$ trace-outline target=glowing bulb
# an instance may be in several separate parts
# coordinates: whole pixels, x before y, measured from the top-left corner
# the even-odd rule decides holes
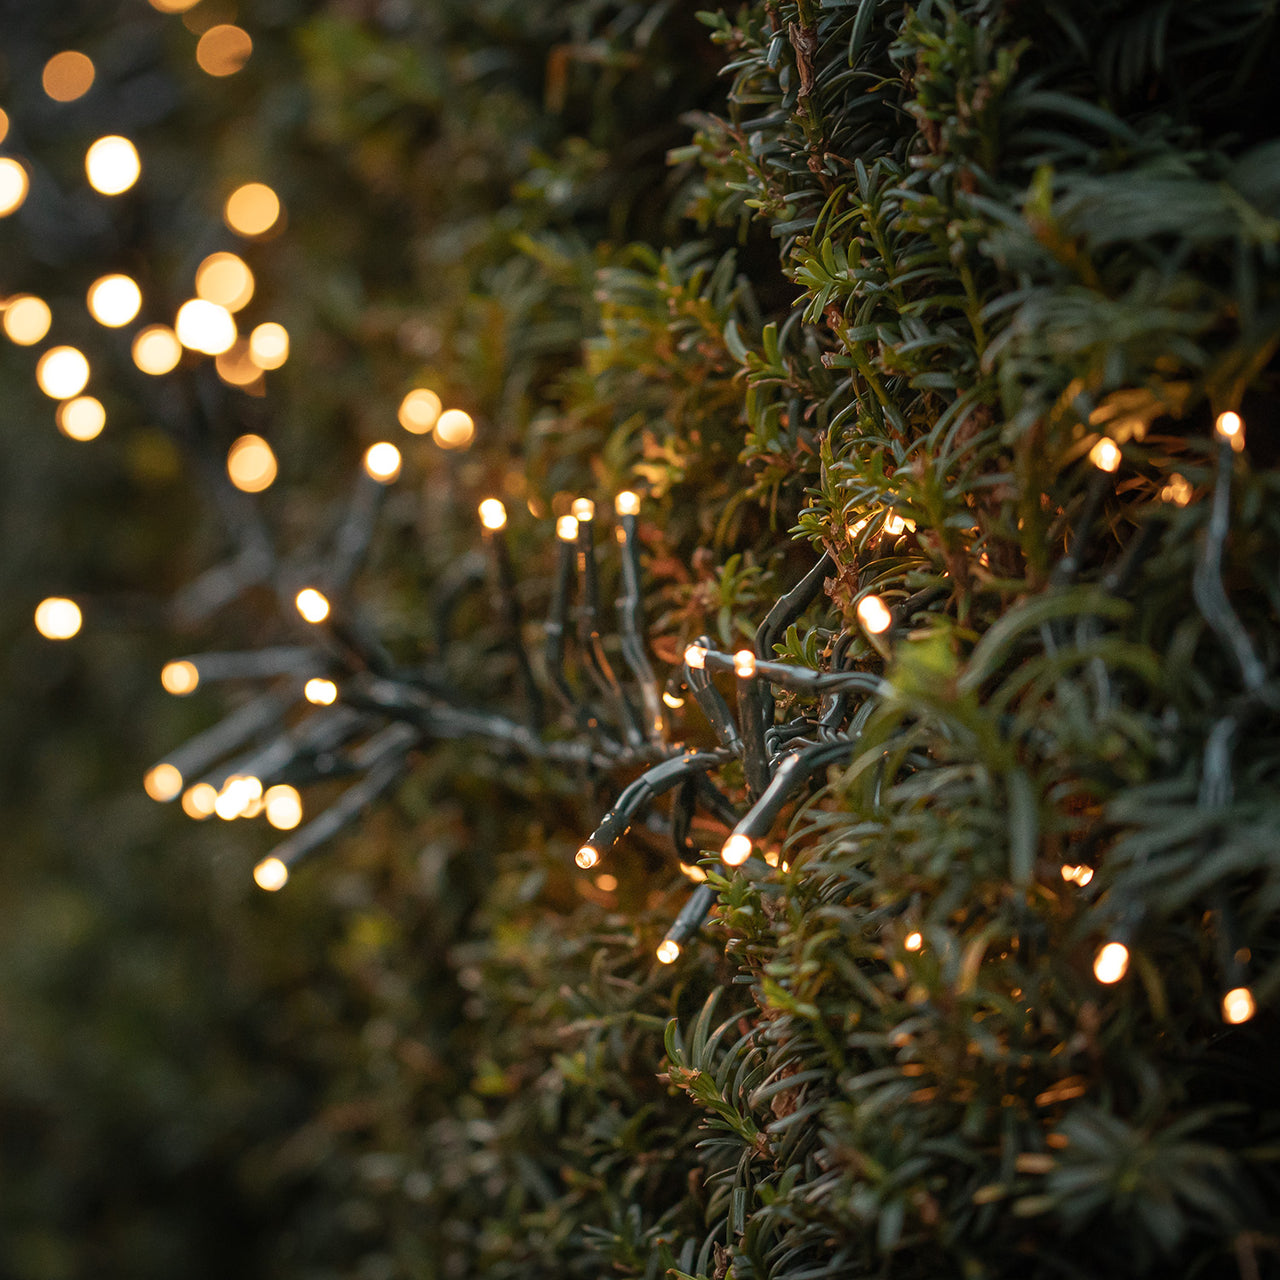
[[[401,468],[401,454],[396,446],[388,442],[379,442],[371,446],[365,453],[363,465],[368,475],[377,482],[388,485],[399,476]]]
[[[45,638],[51,640],[65,640],[74,637],[80,630],[82,623],[82,613],[77,604],[68,598],[52,597],[41,600],[34,613],[34,620],[37,631]]]
[[[151,6],[160,12],[168,14],[176,14],[185,12],[194,7],[200,0],[150,0]]]
[[[243,388],[250,387],[261,379],[261,369],[251,358],[249,341],[243,338],[238,338],[231,348],[215,357],[215,368],[221,380],[229,385]]]
[[[217,355],[230,349],[236,340],[237,333],[235,321],[228,309],[212,302],[198,298],[189,300],[179,308],[175,324],[176,336],[184,347],[204,354]]]
[[[1093,868],[1086,865],[1063,865],[1061,869],[1061,874],[1064,881],[1083,887],[1090,883],[1094,874]]]
[[[449,409],[441,413],[434,426],[434,438],[439,445],[448,449],[462,449],[470,445],[475,435],[475,424],[471,416],[461,409]]]
[[[1234,412],[1228,411],[1219,415],[1215,424],[1215,431],[1222,440],[1228,441],[1234,451],[1239,452],[1244,449],[1244,424],[1240,415]]]
[[[142,372],[155,376],[163,375],[175,368],[181,358],[182,347],[175,334],[168,326],[156,324],[141,330],[134,339],[132,346],[132,359]]]
[[[924,942],[922,933],[918,931],[913,931],[905,937],[903,944],[905,950],[912,952],[917,952],[921,950]]]
[[[905,531],[906,527],[906,522],[904,518],[895,513],[891,512],[885,519],[883,527],[884,532],[892,536],[898,535]]]
[[[578,521],[573,515],[565,515],[557,518],[556,529],[557,537],[564,542],[572,542],[576,541],[578,529]]]
[[[100,193],[106,195],[118,195],[130,189],[137,181],[141,171],[141,164],[135,145],[126,138],[116,135],[110,135],[98,139],[88,149],[85,160],[86,173],[91,186]]]
[[[226,77],[239,71],[251,55],[253,47],[252,38],[241,28],[231,24],[219,24],[208,29],[199,39],[196,50],[196,61],[202,70],[213,77]]]
[[[49,330],[52,318],[49,306],[41,299],[32,295],[21,295],[9,301],[3,312],[3,326],[6,336],[16,344],[26,346],[33,345],[45,337]]]
[[[278,784],[268,789],[263,797],[265,815],[269,824],[279,830],[291,830],[300,824],[303,814],[303,808],[300,794],[292,785]]]
[[[1125,976],[1129,963],[1129,949],[1122,943],[1113,941],[1106,944],[1100,949],[1094,961],[1093,970],[1096,979],[1101,983],[1110,985],[1117,982]]]
[[[47,96],[58,102],[70,102],[82,97],[92,85],[95,77],[95,69],[92,60],[82,53],[75,51],[65,51],[55,55],[46,62],[42,74],[42,86]]]
[[[214,814],[217,797],[217,790],[208,783],[197,783],[183,793],[181,803],[184,812],[193,819],[201,822]]]
[[[0,142],[2,142],[7,135],[9,130],[9,118],[6,112],[0,109]]]
[[[142,300],[140,289],[134,280],[124,274],[113,274],[99,278],[90,288],[87,297],[87,305],[94,319],[105,326],[117,328],[129,323],[138,314]]]
[[[865,630],[872,634],[882,634],[891,627],[893,620],[891,612],[880,597],[876,595],[863,596],[857,607],[857,616]]]
[[[598,888],[605,892],[612,892],[616,890],[619,884],[617,877],[607,873],[602,873],[595,878],[595,883]]]
[[[756,673],[756,656],[752,651],[744,649],[735,653],[733,659],[736,676],[745,679],[753,678]]]
[[[199,672],[194,664],[186,660],[167,662],[160,672],[160,681],[165,691],[176,696],[185,696],[195,691],[199,683]]]
[[[594,847],[585,843],[575,854],[575,861],[577,866],[584,870],[592,868],[599,862],[600,854]]]
[[[673,709],[678,709],[684,706],[685,702],[684,698],[665,690],[662,695],[662,700],[667,707]]]
[[[96,397],[82,395],[66,401],[59,405],[56,416],[57,426],[62,433],[72,439],[83,442],[96,438],[103,430],[106,420],[105,408]]]
[[[235,440],[229,449],[226,466],[229,478],[235,487],[243,492],[254,493],[265,491],[274,481],[278,472],[277,460],[269,444],[260,435],[246,434]]]
[[[274,322],[265,322],[253,328],[249,340],[249,358],[262,370],[273,370],[282,366],[288,358],[290,347],[289,334],[282,324]]]
[[[270,892],[275,892],[282,888],[288,880],[289,871],[287,867],[279,858],[269,857],[255,866],[253,873],[254,880],[261,889]]]
[[[253,274],[247,265],[238,255],[228,252],[217,252],[206,257],[200,264],[195,273],[195,288],[197,297],[219,305],[231,312],[238,311],[252,299],[255,285]]]
[[[1222,999],[1222,1014],[1225,1021],[1234,1025],[1242,1024],[1252,1018],[1256,1010],[1256,1004],[1251,990],[1247,987],[1238,987],[1226,992]]]
[[[253,182],[239,187],[229,196],[224,206],[224,221],[231,230],[245,237],[253,237],[263,235],[274,227],[281,214],[280,199],[270,187],[263,183]]]
[[[738,833],[732,833],[726,840],[722,848],[720,856],[722,861],[729,866],[739,866],[746,862],[753,852],[752,840],[744,834]]]
[[[36,378],[41,390],[51,398],[59,400],[69,399],[79,394],[88,382],[90,371],[88,361],[80,351],[70,346],[59,346],[48,349],[41,357],[36,367]]]
[[[338,688],[335,682],[326,678],[314,677],[307,681],[304,687],[304,696],[307,701],[315,705],[332,705],[338,697]]]
[[[1122,458],[1121,452],[1116,443],[1108,438],[1104,437],[1096,442],[1090,450],[1088,456],[1091,463],[1103,472],[1112,473],[1119,468]]]
[[[295,604],[298,611],[305,621],[314,624],[322,623],[330,614],[330,604],[327,598],[317,589],[308,587],[300,591],[296,597]]]
[[[640,496],[632,491],[622,491],[615,498],[615,510],[618,516],[633,516],[639,513],[641,502]]]
[[[143,783],[145,792],[152,799],[161,803],[167,803],[179,795],[183,787],[183,779],[180,771],[170,763],[161,762],[146,773]]]
[[[690,644],[684,651],[684,660],[687,666],[692,669],[704,669],[707,653],[707,649],[703,646],[696,644]]]
[[[681,945],[673,939],[663,939],[656,951],[656,957],[661,964],[671,964],[681,955]]]
[[[702,868],[696,865],[688,864],[681,862],[680,867],[681,872],[687,878],[696,883],[704,883],[707,879],[707,874]]]
[[[1193,486],[1182,475],[1175,473],[1170,476],[1169,482],[1161,489],[1160,497],[1162,501],[1172,503],[1179,506],[1186,506],[1190,501],[1193,494]]]
[[[245,815],[263,796],[263,790],[261,782],[258,778],[247,775],[234,775],[227,779],[218,795],[215,805],[214,811],[218,817],[226,821],[230,821]]]
[[[29,179],[25,167],[18,161],[10,157],[0,157],[0,217],[11,214],[21,207],[26,198],[29,188]]]
[[[571,513],[575,519],[581,523],[590,521],[594,518],[595,506],[592,500],[585,498],[579,498],[574,500],[571,506]]]
[[[434,428],[441,414],[443,406],[439,396],[433,391],[423,388],[416,388],[405,395],[398,409],[398,421],[405,430],[413,434],[426,434]]]
[[[495,498],[487,498],[479,504],[478,512],[482,524],[485,529],[496,531],[504,528],[507,522],[507,515],[504,506],[501,501]]]

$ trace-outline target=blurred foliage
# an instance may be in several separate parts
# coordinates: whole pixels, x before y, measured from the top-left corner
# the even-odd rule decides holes
[[[15,697],[4,709],[5,914],[0,925],[0,1270],[25,1280],[97,1276],[448,1277],[621,1276],[804,1280],[825,1276],[1256,1276],[1280,1273],[1280,1104],[1275,1085],[1278,575],[1275,347],[1280,335],[1280,189],[1273,7],[1262,0],[1061,4],[772,1],[699,16],[671,2],[252,3],[239,10],[255,53],[230,81],[202,79],[190,60],[196,32],[230,14],[205,0],[184,18],[86,0],[51,15],[5,3],[4,147],[38,167],[29,203],[2,224],[5,292],[38,291],[103,373],[111,426],[90,446],[53,435],[21,350],[6,349],[4,629]],[[764,879],[724,878],[717,919],[671,971],[654,966],[651,949],[684,897],[664,833],[639,823],[603,879],[578,876],[571,855],[617,781],[514,766],[458,744],[434,750],[326,864],[266,901],[243,887],[267,837],[245,825],[184,827],[134,796],[145,763],[218,713],[216,694],[164,704],[152,672],[173,646],[263,644],[281,629],[254,593],[168,642],[164,602],[259,517],[237,505],[231,535],[196,501],[234,436],[263,429],[282,458],[282,482],[256,505],[300,565],[333,522],[359,449],[390,432],[401,395],[423,384],[477,416],[478,446],[453,457],[402,436],[407,469],[362,590],[396,652],[435,652],[425,600],[474,542],[474,500],[493,490],[507,498],[530,606],[549,593],[555,514],[577,493],[643,486],[654,650],[667,662],[704,631],[732,645],[825,548],[836,557],[827,600],[784,639],[789,660],[824,664],[868,591],[915,610],[886,667],[893,695],[864,710],[860,752],[790,815],[778,867]],[[254,312],[289,326],[295,354],[259,397],[226,388],[194,362],[148,386],[80,313],[88,281],[127,263],[154,318],[169,319],[201,257],[232,242],[217,214],[225,192],[249,177],[272,182],[289,212],[283,234],[245,250],[259,280]],[[1229,407],[1247,418],[1248,450],[1234,459],[1222,578],[1266,675],[1252,687],[1198,581],[1221,464],[1209,427]],[[75,194],[85,141],[110,128],[137,138],[148,180],[111,210]],[[448,662],[457,686],[496,699],[491,622],[467,605]],[[43,60],[63,46],[91,53],[101,80],[82,104],[51,105],[38,90]],[[30,636],[30,607],[55,588],[88,598],[86,634],[62,648]],[[1134,953],[1128,979],[1105,989],[1089,973],[1096,945],[1114,935]],[[1220,994],[1248,979],[1259,1017],[1224,1030]],[[1103,435],[1119,444],[1124,464],[1104,493],[1086,456]],[[880,671],[880,654],[855,637],[843,661]],[[1083,888],[1061,878],[1064,863],[1094,871]]]

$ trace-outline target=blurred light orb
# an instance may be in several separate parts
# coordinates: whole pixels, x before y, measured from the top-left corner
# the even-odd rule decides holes
[[[479,504],[478,513],[483,527],[488,530],[495,531],[503,529],[507,522],[507,516],[505,508],[501,501],[495,498],[486,498]]]
[[[238,338],[231,348],[215,357],[215,367],[220,378],[227,384],[238,387],[249,387],[261,379],[261,370],[253,361],[250,354],[250,347],[248,339]]]
[[[641,500],[638,494],[630,490],[620,492],[615,499],[615,510],[618,516],[633,516],[638,514],[641,506]]]
[[[88,382],[90,370],[86,357],[76,348],[68,346],[57,346],[46,351],[37,363],[36,378],[41,390],[53,399],[66,400],[78,395]]]
[[[123,274],[111,274],[100,278],[91,285],[87,297],[87,304],[93,318],[105,326],[117,328],[127,324],[136,317],[141,307],[142,297],[139,287],[133,279]]]
[[[228,198],[224,206],[224,221],[231,230],[243,236],[250,237],[263,235],[274,227],[280,216],[281,206],[278,196],[270,187],[262,183],[252,182],[238,187]]]
[[[215,356],[229,350],[236,341],[237,333],[235,322],[229,311],[218,304],[197,298],[186,301],[178,310],[175,325],[177,337],[183,346],[195,351]]]
[[[183,811],[191,818],[200,821],[212,816],[215,810],[217,795],[216,789],[207,783],[197,783],[183,793],[181,803]]]
[[[398,419],[401,426],[407,431],[413,434],[425,434],[432,431],[441,415],[443,406],[439,396],[435,392],[425,388],[415,388],[405,395],[398,410]]]
[[[257,434],[244,434],[234,441],[229,450],[226,465],[229,478],[236,488],[247,493],[259,493],[269,488],[276,478],[278,471],[277,460],[268,442]]]
[[[295,598],[295,605],[299,613],[307,623],[317,624],[324,621],[330,614],[330,604],[328,600],[321,592],[314,588],[308,587],[300,591]]]
[[[681,953],[680,944],[673,939],[663,939],[656,951],[656,957],[661,964],[668,965],[674,963],[679,957]]]
[[[1226,992],[1222,999],[1222,1013],[1225,1021],[1233,1025],[1238,1025],[1250,1020],[1256,1012],[1256,1002],[1249,987],[1238,987]]]
[[[269,788],[263,798],[265,815],[269,824],[278,830],[290,830],[298,826],[303,816],[303,808],[300,793],[292,785],[280,784]]]
[[[70,102],[82,97],[92,86],[95,76],[95,68],[91,58],[77,51],[68,50],[56,54],[47,61],[42,71],[42,86],[48,97],[59,102]]]
[[[253,296],[255,284],[253,275],[249,267],[238,255],[228,252],[217,252],[208,256],[200,263],[195,275],[195,288],[197,297],[217,304],[234,313],[247,304]]]
[[[245,30],[232,24],[219,24],[208,29],[199,39],[196,50],[196,60],[202,70],[213,77],[225,77],[236,73],[243,67],[252,53],[253,45],[251,37]]]
[[[580,524],[594,520],[595,504],[590,498],[581,497],[574,500],[571,505],[571,514]]]
[[[119,135],[109,135],[98,139],[88,149],[85,160],[86,173],[91,186],[100,193],[106,195],[118,195],[130,189],[137,181],[141,171],[141,163],[137,150],[131,141]]]
[[[1105,944],[1098,952],[1094,962],[1093,969],[1095,977],[1100,983],[1108,985],[1116,983],[1124,977],[1128,969],[1130,956],[1129,949],[1121,942],[1113,941]]]
[[[10,157],[0,157],[0,217],[11,214],[21,207],[26,198],[29,188],[29,180],[26,169],[20,162]]]
[[[65,401],[59,405],[56,417],[57,426],[65,436],[78,441],[88,441],[97,437],[105,427],[106,413],[103,404],[94,396],[82,395]]]
[[[1122,458],[1121,451],[1115,442],[1108,438],[1104,437],[1095,443],[1089,452],[1089,459],[1095,467],[1104,472],[1113,473],[1119,468]]]
[[[164,375],[176,367],[181,358],[182,346],[173,330],[161,323],[147,327],[138,333],[132,344],[132,356],[135,364],[141,371],[154,376]]]
[[[70,639],[78,633],[82,624],[82,613],[77,604],[68,598],[51,597],[43,600],[37,605],[34,615],[35,626],[40,635],[49,640],[63,640]]]
[[[160,12],[168,14],[178,14],[188,11],[197,4],[200,0],[150,0],[151,6]]]
[[[186,660],[177,660],[165,664],[161,671],[160,680],[165,691],[175,696],[185,696],[195,691],[199,683],[199,673],[195,664]]]
[[[35,344],[45,337],[49,330],[52,318],[49,306],[41,299],[33,295],[19,295],[8,302],[3,315],[3,326],[7,337],[16,344],[26,346]]]
[[[434,428],[434,437],[437,443],[446,449],[463,449],[469,446],[475,436],[475,424],[471,416],[461,409],[449,409],[440,414]]]
[[[161,803],[166,803],[177,797],[182,790],[184,784],[181,772],[170,763],[162,762],[151,769],[144,777],[143,783],[146,794],[152,799]]]
[[[753,844],[750,837],[742,833],[733,833],[725,841],[721,851],[721,860],[728,866],[734,867],[742,865],[749,859],[753,851]]]
[[[880,597],[875,595],[867,595],[859,603],[856,610],[857,616],[866,631],[872,634],[882,634],[892,626],[893,619],[891,612]]]
[[[306,700],[314,705],[332,705],[338,697],[338,687],[334,681],[321,677],[313,677],[304,684],[304,696]]]
[[[382,484],[390,484],[399,476],[402,462],[400,453],[396,446],[388,442],[377,442],[365,452],[363,463],[366,473],[373,479]]]
[[[8,133],[10,124],[8,114],[2,109],[0,109],[0,142],[3,142]]]
[[[249,340],[249,355],[254,364],[262,370],[273,370],[282,366],[288,358],[290,347],[289,334],[282,324],[274,322],[265,322],[253,328]]]
[[[283,887],[289,878],[289,871],[287,867],[279,858],[269,857],[255,866],[253,874],[255,881],[259,887],[266,891],[272,892],[277,891]]]

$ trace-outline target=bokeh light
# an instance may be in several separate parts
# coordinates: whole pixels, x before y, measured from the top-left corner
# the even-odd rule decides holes
[[[208,256],[200,263],[195,275],[195,288],[197,297],[215,303],[234,313],[247,304],[253,296],[255,282],[250,268],[238,255],[228,252],[218,252]]]
[[[463,449],[469,446],[475,436],[475,426],[472,417],[461,409],[449,409],[440,414],[434,428],[434,437],[437,443],[446,449]]]
[[[253,874],[254,879],[258,886],[264,890],[272,892],[277,891],[282,888],[287,881],[289,876],[288,868],[279,858],[269,857],[255,866]]]
[[[300,591],[295,598],[295,604],[299,613],[307,623],[317,624],[324,621],[330,613],[330,605],[328,599],[317,589],[309,587]]]
[[[43,300],[33,295],[18,295],[9,301],[3,313],[3,328],[10,340],[19,345],[33,345],[45,337],[51,325],[52,317],[50,308]]]
[[[192,662],[185,660],[177,660],[165,664],[160,673],[161,684],[165,691],[175,696],[185,696],[195,691],[199,683],[199,671]]]
[[[304,686],[304,696],[306,700],[314,705],[332,705],[338,697],[338,687],[334,681],[321,677],[314,677],[307,680]]]
[[[1120,981],[1126,974],[1129,964],[1130,955],[1127,946],[1117,941],[1112,941],[1101,947],[1095,958],[1093,969],[1095,977],[1100,983],[1109,985]]]
[[[891,627],[893,620],[891,612],[880,597],[873,595],[867,595],[859,602],[856,612],[859,620],[866,631],[872,634],[882,634]]]
[[[91,285],[87,297],[87,305],[95,320],[107,327],[120,327],[127,324],[136,317],[141,307],[142,297],[139,287],[133,279],[123,274],[112,274],[100,278]]]
[[[250,237],[263,235],[274,227],[280,216],[281,208],[279,198],[273,190],[265,184],[255,182],[241,185],[228,198],[224,207],[224,220],[230,229],[243,236]]]
[[[9,118],[7,113],[2,109],[0,109],[0,144],[7,137],[9,129]]]
[[[0,157],[0,217],[11,214],[21,207],[26,198],[29,188],[29,181],[26,169],[20,162],[10,157]]]
[[[143,783],[146,794],[152,799],[161,803],[167,803],[179,795],[182,790],[184,782],[181,772],[173,765],[165,761],[153,767],[145,776]]]
[[[400,474],[402,460],[399,450],[390,442],[377,442],[365,452],[363,463],[366,473],[377,482],[387,484],[393,482]]]
[[[118,135],[109,135],[98,139],[88,149],[85,160],[86,173],[91,186],[102,195],[118,195],[130,189],[137,181],[141,171],[141,163],[136,148],[128,139]]]
[[[250,57],[253,47],[252,39],[245,30],[232,24],[219,24],[208,29],[199,39],[196,50],[196,61],[202,70],[213,77],[225,77],[238,72]]]
[[[76,348],[68,346],[57,346],[46,351],[37,363],[36,378],[41,390],[53,399],[64,400],[78,395],[88,382],[90,370],[86,357]]]
[[[230,349],[237,339],[236,323],[228,310],[218,304],[197,298],[185,302],[179,309],[175,323],[175,330],[178,339],[184,347],[204,354],[217,355]]]
[[[507,522],[507,516],[505,508],[501,501],[495,498],[486,498],[479,504],[478,513],[482,524],[485,529],[496,531],[504,528]]]
[[[190,817],[199,821],[212,816],[215,810],[217,795],[216,789],[210,783],[197,783],[182,794],[181,804],[183,811]]]
[[[170,372],[180,362],[182,347],[175,333],[167,326],[158,324],[147,327],[138,333],[132,344],[132,357],[137,367],[143,372],[157,376]]]
[[[435,392],[424,388],[413,389],[403,398],[398,411],[398,420],[404,429],[413,434],[426,434],[435,427],[443,408],[440,398]]]
[[[673,939],[664,939],[659,945],[656,951],[656,957],[661,964],[673,964],[679,957],[681,953],[680,944]]]
[[[248,339],[238,338],[228,350],[217,355],[215,359],[215,367],[220,378],[230,385],[240,387],[250,387],[261,379],[262,371],[253,361],[250,354],[250,345]]]
[[[229,450],[227,460],[227,472],[234,486],[244,492],[257,493],[269,488],[277,476],[278,468],[276,457],[266,440],[256,434],[245,434],[234,441]]]
[[[292,786],[285,783],[269,787],[263,798],[265,815],[269,824],[280,830],[290,830],[298,826],[303,816],[303,809],[300,793]]]
[[[75,601],[60,597],[51,597],[43,600],[37,605],[34,614],[35,626],[40,635],[49,640],[64,640],[75,636],[80,630],[82,623],[82,613]]]
[[[95,70],[92,60],[81,52],[68,50],[56,54],[47,61],[42,72],[42,86],[46,94],[55,101],[62,102],[74,101],[88,92],[94,82]]]
[[[105,427],[106,413],[103,404],[94,396],[83,395],[64,401],[58,408],[56,418],[58,428],[65,436],[78,441],[88,441],[97,437]]]
[[[149,0],[153,8],[163,13],[170,14],[178,14],[188,11],[197,4],[200,0]]]
[[[253,328],[249,340],[249,355],[254,364],[261,370],[273,370],[282,366],[288,359],[290,344],[288,332],[281,324],[274,322],[265,322]]]

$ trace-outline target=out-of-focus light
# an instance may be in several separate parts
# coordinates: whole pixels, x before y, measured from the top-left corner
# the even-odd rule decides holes
[[[753,850],[752,840],[744,834],[738,833],[733,833],[725,841],[720,854],[721,860],[728,866],[740,866],[750,858]]]
[[[288,358],[290,347],[289,335],[284,326],[276,322],[264,322],[253,329],[249,338],[249,358],[262,370],[273,370],[282,366]]]
[[[227,779],[218,795],[214,810],[217,816],[227,822],[246,815],[262,798],[263,790],[261,780],[251,775],[233,775]]]
[[[906,520],[895,512],[891,512],[886,518],[884,522],[883,529],[885,533],[891,536],[895,536],[902,533],[906,530],[908,523]]]
[[[242,338],[237,338],[230,348],[215,357],[215,368],[221,380],[229,385],[241,388],[250,387],[261,380],[262,370],[250,357],[249,340]]]
[[[51,597],[43,600],[37,605],[34,614],[35,626],[40,635],[49,640],[63,640],[70,639],[78,633],[82,624],[82,613],[77,604],[68,598]]]
[[[336,701],[338,694],[338,688],[335,682],[326,678],[314,677],[306,681],[304,688],[304,696],[307,701],[315,705],[331,705]]]
[[[595,512],[595,505],[592,500],[585,498],[576,498],[571,505],[571,513],[576,520],[581,523],[593,520]]]
[[[480,503],[478,509],[479,517],[484,528],[492,531],[496,531],[504,528],[507,522],[507,514],[504,506],[501,501],[495,498],[487,498]]]
[[[1083,887],[1090,883],[1094,874],[1093,868],[1083,865],[1065,865],[1061,867],[1061,874],[1064,881]]]
[[[692,669],[704,669],[707,654],[707,650],[703,645],[691,644],[685,648],[683,657],[687,666]]]
[[[616,891],[619,882],[616,876],[608,873],[602,873],[595,878],[595,883],[597,888],[604,892],[611,892]]]
[[[330,604],[327,598],[317,589],[308,587],[300,591],[295,598],[295,604],[299,613],[307,623],[317,624],[324,621],[330,614]]]
[[[252,182],[238,187],[227,199],[223,211],[224,221],[231,230],[245,237],[253,237],[263,235],[274,227],[281,214],[280,200],[272,188],[262,183]]]
[[[129,323],[138,314],[142,300],[140,289],[133,279],[123,274],[112,274],[100,278],[90,287],[87,297],[87,305],[94,319],[105,326],[117,328]]]
[[[1159,494],[1162,501],[1180,506],[1186,506],[1191,500],[1193,493],[1193,486],[1181,474],[1173,473]]]
[[[269,857],[255,866],[253,873],[254,880],[259,887],[268,892],[275,892],[282,888],[289,878],[289,871],[287,867],[279,858]]]
[[[1104,437],[1096,442],[1090,450],[1088,456],[1091,463],[1101,471],[1109,473],[1113,473],[1118,470],[1122,459],[1121,451],[1115,442],[1108,438]]]
[[[68,50],[56,54],[46,62],[42,74],[42,87],[48,96],[57,102],[68,102],[76,100],[86,94],[94,82],[95,68],[91,59],[81,52]]]
[[[150,0],[151,6],[160,12],[168,14],[179,14],[187,11],[195,6],[200,0]]]
[[[65,401],[59,405],[56,416],[56,422],[60,431],[69,438],[83,442],[96,438],[105,427],[106,413],[103,404],[93,396],[81,395]]]
[[[363,464],[365,470],[370,477],[381,484],[390,484],[399,476],[402,461],[400,452],[396,446],[388,442],[379,442],[369,447],[364,456]]]
[[[194,664],[186,660],[179,660],[166,663],[160,672],[160,681],[165,691],[176,696],[185,696],[195,691],[199,683],[199,672]]]
[[[150,798],[160,803],[166,803],[177,797],[183,788],[183,779],[179,770],[170,763],[162,762],[148,771],[143,780],[144,790]]]
[[[678,709],[684,706],[685,702],[684,698],[669,691],[664,691],[662,695],[662,700],[667,707],[673,709]]]
[[[268,789],[263,797],[265,815],[269,824],[279,830],[291,830],[300,824],[303,814],[303,808],[300,794],[292,785],[278,784]]]
[[[118,195],[130,189],[137,181],[141,171],[141,162],[134,144],[128,139],[118,135],[108,135],[96,140],[88,149],[85,160],[86,173],[91,186],[100,193],[106,195]]]
[[[449,449],[463,449],[469,446],[475,436],[475,425],[471,415],[460,409],[449,409],[440,414],[434,426],[434,438],[440,446]]]
[[[556,535],[562,542],[573,542],[577,539],[578,521],[573,515],[565,515],[558,518],[556,524]]]
[[[32,295],[20,295],[10,300],[3,311],[3,325],[6,336],[16,344],[26,346],[33,345],[45,337],[51,325],[51,310],[43,300]]]
[[[0,109],[0,143],[2,143],[7,136],[9,129],[9,118],[6,112]]]
[[[745,679],[753,678],[756,673],[756,656],[752,651],[744,649],[735,653],[733,659],[736,676]]]
[[[893,621],[891,612],[880,597],[876,595],[863,596],[856,609],[858,618],[865,630],[872,634],[882,634],[890,628]]]
[[[924,940],[921,931],[911,931],[905,938],[903,944],[905,950],[912,952],[919,952],[923,947]]]
[[[599,851],[589,844],[583,844],[575,855],[575,863],[580,869],[587,870],[597,865],[600,857]]]
[[[246,263],[238,255],[228,252],[217,252],[207,256],[198,267],[195,274],[195,288],[197,297],[217,304],[232,312],[238,311],[250,301],[253,295],[255,284],[252,272]]]
[[[232,24],[219,24],[208,29],[199,39],[196,50],[196,60],[201,69],[211,76],[222,77],[232,75],[240,70],[251,55],[253,47],[252,39],[245,30]]]
[[[679,957],[681,953],[681,948],[679,943],[672,939],[663,939],[656,951],[656,957],[660,963],[667,964],[674,963]]]
[[[680,870],[682,874],[695,883],[704,883],[707,879],[707,873],[700,867],[693,864],[687,864],[682,862],[680,865]]]
[[[183,346],[195,351],[215,356],[230,349],[236,341],[237,333],[235,322],[230,312],[218,304],[199,298],[184,302],[178,311],[175,324],[176,336]]]
[[[1120,981],[1125,975],[1128,968],[1130,955],[1127,946],[1117,941],[1106,943],[1100,950],[1094,960],[1093,971],[1096,979],[1101,983],[1109,985]]]
[[[1234,1025],[1239,1025],[1251,1019],[1256,1011],[1256,1002],[1249,987],[1237,987],[1225,993],[1222,999],[1222,1014],[1225,1021]]]
[[[641,506],[641,500],[638,494],[632,491],[622,491],[615,498],[615,510],[618,516],[629,516],[638,514]]]
[[[25,166],[11,157],[0,157],[0,217],[11,214],[21,207],[29,191],[29,180]]]
[[[88,382],[90,370],[86,357],[77,349],[69,346],[57,346],[46,351],[37,363],[36,378],[41,390],[51,398],[59,400],[69,399],[79,394]]]
[[[255,434],[247,434],[236,439],[230,447],[226,463],[228,475],[236,489],[249,493],[263,492],[274,482],[278,472],[277,460],[269,444],[261,437]]]
[[[1220,439],[1228,441],[1235,452],[1243,451],[1245,434],[1244,423],[1240,415],[1229,410],[1219,415],[1215,423],[1215,430]]]
[[[398,421],[405,430],[413,434],[426,434],[435,427],[443,408],[440,398],[435,392],[424,388],[416,388],[405,395],[398,409]]]
[[[164,325],[156,324],[141,330],[136,336],[132,345],[132,356],[135,364],[141,371],[156,376],[170,372],[179,362],[182,352],[182,346],[173,330]]]
[[[198,783],[183,792],[181,803],[184,812],[190,817],[199,821],[206,819],[214,814],[217,797],[217,790],[209,783]]]

